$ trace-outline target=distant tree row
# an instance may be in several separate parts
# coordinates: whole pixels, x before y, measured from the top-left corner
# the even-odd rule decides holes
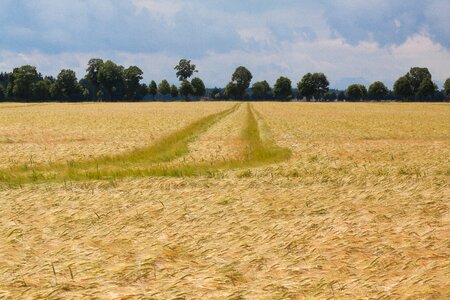
[[[438,87],[432,80],[431,74],[427,68],[413,67],[410,71],[395,82],[392,92],[382,82],[376,81],[367,88],[360,84],[351,84],[345,91],[328,89],[330,84],[325,74],[321,73],[306,73],[293,89],[291,79],[283,76],[277,79],[272,88],[266,80],[256,82],[250,87],[253,77],[252,73],[243,66],[239,66],[231,76],[231,80],[224,89],[215,88],[211,90],[207,90],[202,80],[197,77],[189,80],[197,70],[196,65],[192,64],[190,60],[182,59],[175,68],[176,75],[180,82],[178,88],[175,84],[171,84],[166,80],[162,80],[158,85],[154,80],[147,85],[141,82],[143,78],[143,72],[138,66],[123,67],[110,60],[104,61],[98,58],[89,60],[84,78],[78,80],[74,71],[69,69],[63,69],[55,78],[51,76],[44,76],[33,66],[27,65],[16,68],[10,73],[0,73],[0,101],[139,101],[145,98],[155,100],[158,95],[163,99],[181,99],[189,100],[191,96],[197,99],[207,95],[209,99],[225,100],[229,99],[240,100],[268,100],[289,101],[293,99],[304,99],[308,101],[359,101],[370,100],[431,101],[444,101],[450,99],[450,78],[446,80],[443,91],[439,91]]]
[[[195,66],[188,60],[182,60],[175,68],[177,76],[181,82],[179,89],[176,85],[170,85],[168,81],[164,79],[158,86],[154,80],[148,85],[141,83],[143,76],[143,71],[136,66],[124,67],[109,60],[105,62],[101,59],[96,58],[89,60],[85,78],[78,80],[74,71],[69,69],[62,69],[56,78],[49,76],[44,76],[33,66],[27,65],[16,68],[10,73],[0,73],[0,101],[69,101],[73,102],[82,101],[138,101],[147,96],[154,98],[158,94],[175,98],[181,96],[189,100],[189,96],[200,97],[205,95],[206,89],[202,80],[197,77],[188,82],[188,79],[197,71]]]
[[[368,89],[363,84],[351,84],[345,91],[329,89],[329,82],[324,73],[307,73],[303,77],[297,84],[296,89],[292,88],[292,81],[286,77],[282,77],[278,78],[273,88],[265,81],[255,82],[250,89],[252,77],[251,72],[240,65],[232,75],[232,79],[224,89],[215,88],[209,93],[211,98],[216,99],[227,99],[270,100],[288,101],[294,99],[303,99],[307,101],[359,101],[372,100],[377,101],[388,100],[411,101],[442,101],[449,100],[450,96],[450,78],[446,80],[443,91],[439,91],[438,87],[432,80],[431,74],[427,68],[414,67],[405,75],[401,77],[395,82],[393,91],[389,90],[384,83],[380,81],[376,81],[371,84]]]

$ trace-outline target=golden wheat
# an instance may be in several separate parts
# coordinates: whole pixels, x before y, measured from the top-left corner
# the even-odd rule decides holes
[[[223,169],[214,176],[174,178],[157,177],[136,179],[28,184],[0,190],[0,298],[109,299],[353,299],[358,298],[445,299],[450,297],[449,271],[450,207],[450,106],[439,104],[356,104],[254,103],[253,108],[261,137],[252,144],[265,149],[274,142],[293,151],[289,161],[247,169]],[[191,150],[201,149],[207,159],[216,160],[219,153],[212,140],[229,147],[236,138],[236,128],[244,128],[246,106],[242,105],[240,109],[214,125],[191,145]],[[173,104],[172,109],[187,112],[173,117],[168,109],[143,121],[150,124],[152,118],[180,119],[176,130],[207,114],[225,110],[233,105],[209,104]],[[139,126],[125,122],[121,128],[112,126],[93,133],[96,138],[120,136],[124,143],[136,147],[151,143],[154,132],[139,133],[143,142],[137,143],[132,135]],[[45,140],[46,132],[75,132],[76,124],[90,124],[104,114],[93,111],[50,123],[41,136]],[[109,111],[108,119],[133,118],[137,109],[126,108],[128,104],[94,104],[100,112]],[[0,119],[7,110],[10,119],[19,118],[25,109],[1,110]],[[37,121],[46,106],[25,108]],[[243,144],[253,139],[251,128],[239,138]],[[141,104],[157,111],[166,104]],[[60,110],[82,110],[77,106],[61,105]],[[42,161],[50,161],[50,152],[41,154]],[[106,153],[120,151],[112,143]],[[10,134],[8,138],[20,140],[20,136]]]
[[[231,107],[231,103],[137,103],[99,104],[90,103],[86,104],[46,104],[28,107],[33,104],[15,106],[11,104],[0,106],[0,168],[28,164],[35,164],[85,159],[125,152],[150,144],[163,136],[183,127],[199,118]],[[3,107],[11,107],[8,109],[1,109]]]

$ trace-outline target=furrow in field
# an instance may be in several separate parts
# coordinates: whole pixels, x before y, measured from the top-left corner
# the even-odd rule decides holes
[[[143,176],[172,176],[176,177],[189,176],[210,175],[222,171],[244,168],[249,168],[264,165],[276,163],[289,159],[291,152],[289,149],[279,147],[271,138],[270,131],[259,113],[255,112],[251,104],[248,103],[245,107],[245,125],[241,132],[241,139],[244,146],[244,151],[242,159],[234,158],[227,160],[208,162],[186,163],[181,163],[177,165],[159,167],[145,170],[139,170],[135,174]]]
[[[53,165],[23,169],[5,170],[0,173],[0,181],[7,182],[35,182],[50,181],[115,179],[127,177],[166,176],[176,177],[189,176],[197,176],[215,173],[232,169],[247,168],[276,163],[286,160],[292,155],[288,148],[281,148],[274,143],[270,136],[269,130],[260,114],[255,112],[251,104],[247,104],[244,109],[239,109],[239,104],[223,112],[208,116],[173,134],[168,136],[149,148],[140,149],[126,154],[110,157],[106,156],[99,159],[72,163],[64,165]],[[180,160],[176,163],[168,164],[166,163],[190,153],[188,145],[200,136],[206,131],[203,139],[198,144],[194,144],[193,149],[198,149],[200,144],[204,150],[213,146],[208,142],[208,138],[227,128],[227,133],[236,137],[237,129],[231,129],[239,118],[245,116],[245,125],[241,132],[241,143],[244,147],[242,157],[233,157],[233,151],[228,157],[221,160],[210,160],[196,161],[195,156],[191,156],[192,161]],[[207,131],[210,127],[229,115],[233,115],[216,128]],[[204,152],[196,151],[205,157]]]
[[[55,163],[65,163],[69,161],[82,161],[109,155],[116,155],[122,153],[128,153],[136,149],[140,149],[156,143],[162,138],[185,127],[201,118],[230,108],[234,104],[226,103],[218,103],[197,102],[193,103],[92,103],[72,104],[50,103],[43,105],[30,107],[26,105],[19,108],[2,110],[0,114],[0,169],[19,166]]]
[[[237,110],[212,126],[194,142],[189,145],[189,153],[181,158],[175,160],[170,164],[175,165],[182,163],[190,164],[194,163],[215,162],[235,160],[236,159],[241,160],[244,158],[245,146],[245,141],[243,140],[242,133],[245,127],[246,117],[247,113],[245,105],[241,105]]]
[[[34,182],[54,180],[58,181],[69,179],[78,180],[116,178],[148,174],[146,172],[142,173],[142,170],[146,170],[152,163],[167,162],[184,155],[189,152],[188,144],[194,140],[211,126],[233,112],[240,106],[236,105],[231,108],[221,112],[207,116],[193,123],[188,126],[161,139],[156,143],[148,147],[134,150],[128,153],[112,156],[105,156],[95,159],[84,161],[72,161],[65,164],[52,164],[33,166],[29,166],[6,169],[0,171],[0,181],[7,182]]]

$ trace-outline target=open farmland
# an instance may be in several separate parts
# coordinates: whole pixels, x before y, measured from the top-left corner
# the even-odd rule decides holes
[[[220,103],[80,104],[0,105],[0,292],[0,298],[137,299],[343,299],[366,298],[445,299],[450,297],[450,214],[450,106],[445,104],[293,103]]]
[[[131,104],[127,103],[119,104],[106,104],[81,103],[61,105],[60,104],[6,104],[0,105],[0,167],[7,167],[26,164],[55,162],[60,161],[77,160],[124,152],[146,146],[161,137],[169,133],[180,129],[197,119],[225,109],[232,106],[226,103],[207,103],[191,104],[179,103],[157,104]]]

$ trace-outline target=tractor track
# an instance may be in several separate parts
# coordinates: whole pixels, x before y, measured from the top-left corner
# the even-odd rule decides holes
[[[58,182],[70,180],[78,181],[91,180],[107,180],[131,177],[177,177],[211,175],[224,170],[247,168],[276,163],[289,159],[292,152],[288,149],[278,147],[271,138],[270,131],[260,114],[255,110],[251,104],[247,102],[245,109],[242,104],[238,104],[227,110],[203,118],[196,121],[184,128],[167,136],[151,146],[115,156],[106,156],[91,160],[83,161],[70,161],[65,164],[51,164],[29,167],[17,167],[12,169],[0,170],[0,183],[15,184],[49,182]],[[213,159],[209,161],[195,161],[186,159],[193,147],[189,147],[204,136],[215,132],[217,138],[218,131],[225,124],[229,132],[233,132],[229,125],[240,119],[245,113],[245,122],[241,130],[239,141],[241,145],[237,155],[232,153],[226,157],[222,155],[222,159]],[[209,148],[215,141],[206,143]],[[235,132],[232,136],[236,138]]]

